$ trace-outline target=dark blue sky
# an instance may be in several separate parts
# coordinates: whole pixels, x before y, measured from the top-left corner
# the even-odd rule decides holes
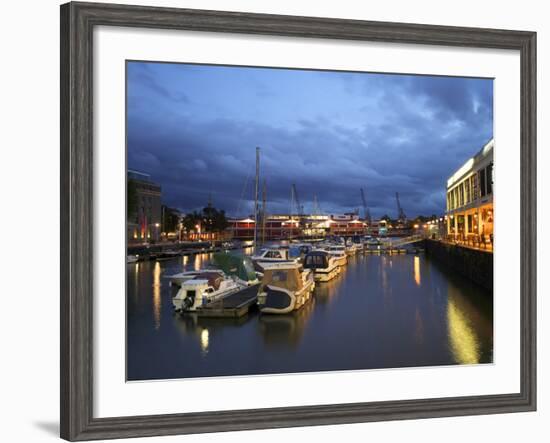
[[[334,72],[156,63],[129,62],[127,71],[128,109],[128,167],[151,173],[153,179],[162,185],[164,204],[187,211],[204,207],[211,193],[214,206],[224,209],[231,215],[250,215],[253,205],[253,190],[256,146],[261,146],[261,173],[267,184],[268,213],[288,213],[290,208],[291,184],[295,183],[306,212],[311,210],[315,194],[322,212],[337,213],[348,212],[361,207],[360,188],[364,187],[372,216],[387,214],[396,218],[395,191],[399,192],[402,206],[409,217],[444,212],[446,179],[491,138],[493,133],[493,80],[443,77]]]

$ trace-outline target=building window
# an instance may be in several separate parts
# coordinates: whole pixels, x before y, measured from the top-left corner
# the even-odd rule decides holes
[[[486,171],[487,170],[483,169],[479,172],[480,192],[480,196],[483,197],[486,195]]]
[[[492,194],[493,176],[493,163],[491,163],[487,166],[486,171],[487,190],[487,194]]]
[[[471,178],[472,199],[473,200],[475,200],[479,198],[478,181],[478,176],[477,174],[473,174]]]
[[[466,204],[467,204],[471,202],[470,184],[470,180],[469,178],[464,182],[466,199]]]

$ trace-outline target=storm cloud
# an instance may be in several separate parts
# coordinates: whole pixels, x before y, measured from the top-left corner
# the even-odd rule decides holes
[[[164,203],[185,212],[204,207],[210,197],[214,205],[235,216],[249,215],[252,211],[256,146],[261,147],[261,178],[266,184],[268,213],[288,213],[290,209],[291,186],[295,182],[302,205],[307,212],[312,211],[315,197],[324,213],[349,212],[361,207],[360,188],[364,188],[371,214],[376,217],[386,214],[396,218],[395,192],[399,192],[402,205],[409,216],[439,214],[445,210],[445,182],[448,177],[493,136],[493,82],[489,79],[235,67],[181,64],[129,62],[127,72],[127,114],[128,166],[151,174],[153,180],[161,184]]]

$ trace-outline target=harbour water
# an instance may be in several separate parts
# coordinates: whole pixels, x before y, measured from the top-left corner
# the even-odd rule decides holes
[[[359,255],[349,258],[348,264],[337,278],[327,283],[317,283],[312,302],[293,314],[281,315],[261,315],[255,311],[238,320],[201,318],[173,313],[171,301],[172,289],[166,276],[184,270],[199,269],[209,264],[211,254],[199,254],[160,261],[136,262],[127,265],[127,380],[141,380],[339,370],[348,370],[487,363],[493,361],[493,310],[492,295],[473,283],[445,269],[425,255]]]

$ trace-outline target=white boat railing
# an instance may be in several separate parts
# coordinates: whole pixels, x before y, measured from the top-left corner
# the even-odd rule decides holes
[[[414,235],[400,238],[393,240],[385,240],[382,244],[384,247],[393,249],[394,248],[407,245],[408,244],[415,243],[423,240],[424,236],[417,234],[418,235]]]

